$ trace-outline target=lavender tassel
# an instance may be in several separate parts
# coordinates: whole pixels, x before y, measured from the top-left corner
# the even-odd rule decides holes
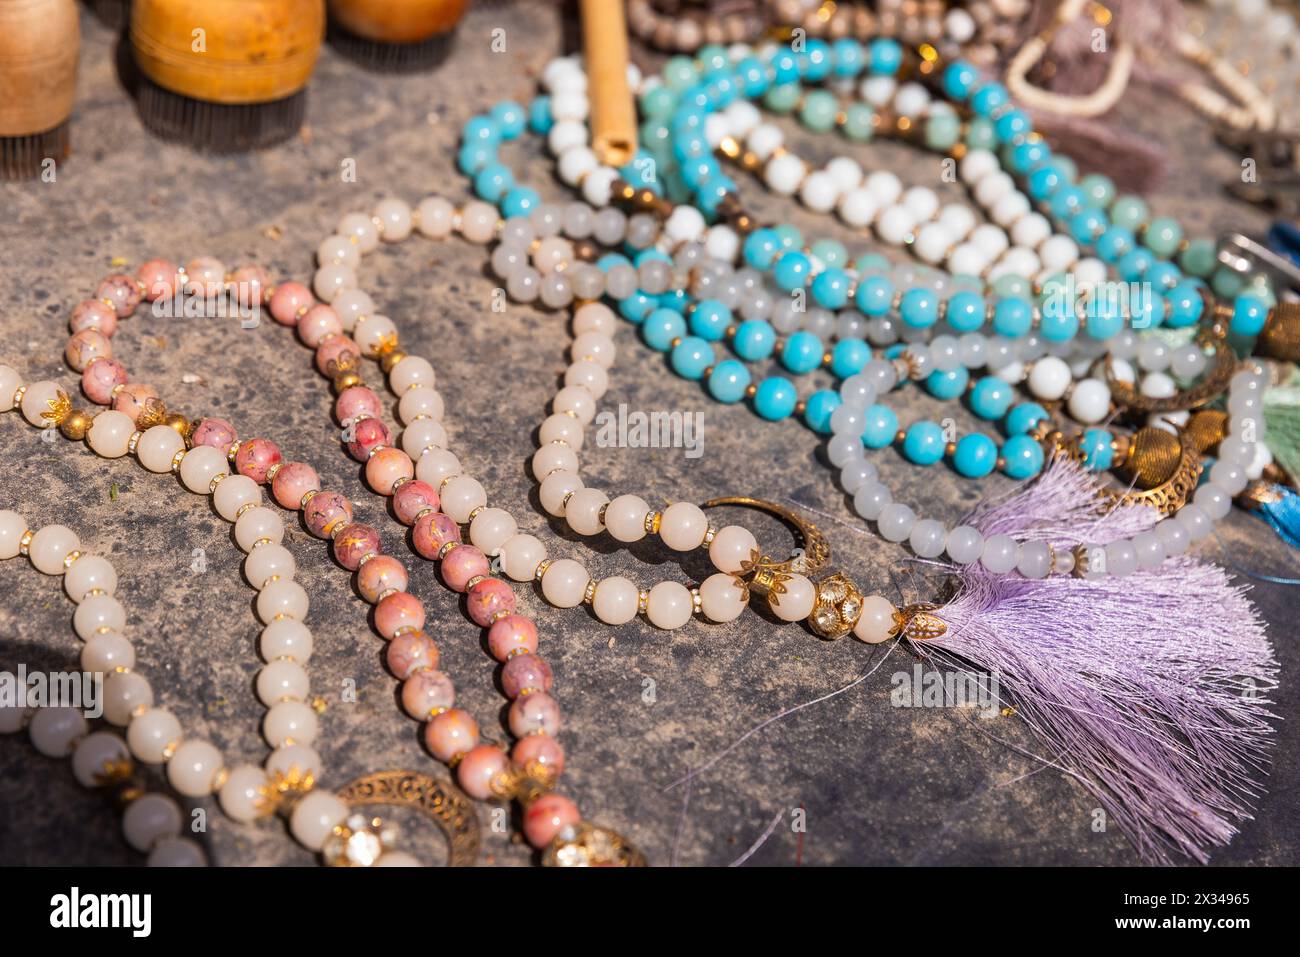
[[[1055,576],[1040,580],[990,574],[977,564],[953,569],[960,582],[955,599],[937,612],[949,626],[943,636],[911,642],[914,649],[939,663],[968,668],[971,663],[995,676],[1025,722],[1053,749],[1053,764],[1086,786],[1147,861],[1172,863],[1175,852],[1205,863],[1210,848],[1228,843],[1260,794],[1273,734],[1268,692],[1276,686],[1277,664],[1260,620],[1242,587],[1233,586],[1220,567],[1182,556],[1122,578]],[[1105,544],[1151,527],[1160,517],[1150,508],[1123,506],[1099,517],[1096,480],[1068,458],[1057,457],[1039,480],[999,503],[982,507],[966,520],[985,534],[1049,540],[1056,549]]]

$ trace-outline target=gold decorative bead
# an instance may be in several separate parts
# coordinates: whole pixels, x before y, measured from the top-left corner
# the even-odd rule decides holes
[[[73,409],[59,424],[59,430],[65,437],[74,441],[79,441],[84,438],[90,426],[92,418],[86,411],[79,409]]]
[[[1182,443],[1178,436],[1157,427],[1147,426],[1134,433],[1130,440],[1130,449],[1125,461],[1118,469],[1122,477],[1132,481],[1141,489],[1151,489],[1164,483],[1172,476],[1182,456]]]
[[[835,640],[849,633],[856,624],[862,612],[863,595],[854,582],[840,574],[833,574],[818,582],[815,602],[812,611],[807,620],[814,633],[827,640]]]
[[[162,423],[172,428],[183,438],[188,438],[192,431],[193,425],[183,414],[173,412],[166,415]]]
[[[384,354],[380,360],[380,364],[382,369],[385,374],[390,373],[395,366],[408,355],[399,349],[395,348]]]
[[[165,404],[160,398],[151,397],[145,400],[143,408],[136,421],[136,428],[143,432],[156,425],[163,424],[167,417],[167,412]]]

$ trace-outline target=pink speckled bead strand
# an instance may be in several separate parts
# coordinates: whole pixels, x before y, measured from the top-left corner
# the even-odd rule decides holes
[[[75,779],[86,789],[104,791],[114,789],[125,806],[122,813],[123,836],[133,849],[147,856],[147,866],[206,866],[206,854],[198,841],[181,835],[184,817],[178,802],[164,793],[142,790],[134,773],[131,748],[121,734],[111,730],[92,731],[81,708],[45,705],[32,710],[16,705],[0,705],[0,734],[13,734],[27,727],[33,746],[44,756],[70,759]],[[118,578],[114,566],[104,557],[80,552],[78,536],[64,525],[51,525],[33,532],[19,513],[5,510],[0,511],[0,561],[25,556],[40,573],[58,578],[77,609],[72,621],[75,634],[85,643],[81,655],[81,670],[121,683],[134,675],[135,654],[128,640],[120,634],[126,618],[115,596]],[[105,715],[118,715],[120,704],[104,683]]]
[[[337,839],[351,813],[349,805],[335,794],[314,787],[322,774],[322,762],[313,745],[317,732],[317,716],[307,701],[310,683],[303,665],[312,654],[312,636],[304,621],[309,605],[305,591],[293,579],[296,565],[291,554],[280,545],[284,524],[276,512],[260,504],[262,490],[246,474],[229,474],[226,449],[209,444],[188,446],[172,425],[157,425],[135,432],[125,412],[106,409],[93,418],[72,410],[69,397],[52,381],[22,385],[14,369],[0,365],[0,412],[15,408],[35,427],[57,427],[69,438],[78,433],[99,456],[116,459],[133,452],[144,469],[158,474],[175,473],[189,492],[211,496],[215,511],[234,526],[235,542],[246,555],[243,574],[258,593],[255,611],[265,626],[258,641],[265,663],[256,680],[256,694],[268,708],[262,731],[272,750],[263,767],[245,764],[229,769],[220,750],[206,740],[184,737],[175,715],[156,705],[151,683],[129,669],[135,655],[119,634],[125,615],[112,596],[91,596],[82,615],[97,629],[88,635],[82,659],[87,670],[113,671],[105,685],[107,719],[126,728],[130,751],[143,763],[164,765],[169,782],[176,791],[195,800],[215,794],[223,811],[233,820],[245,824],[283,807],[289,808],[289,830],[302,845],[336,863],[344,850]],[[42,570],[79,553],[76,534],[58,525],[43,530],[51,544],[32,537],[34,563]],[[416,864],[412,856],[392,849],[375,861],[387,867]]]
[[[316,369],[333,379],[339,390],[334,413],[344,427],[347,452],[365,465],[366,482],[375,493],[392,499],[394,515],[412,530],[412,547],[424,559],[438,562],[447,587],[467,595],[467,609],[472,621],[488,630],[489,650],[502,665],[501,683],[511,702],[507,724],[517,740],[509,757],[499,745],[479,742],[479,729],[470,714],[450,707],[432,715],[425,729],[425,742],[434,756],[454,766],[460,787],[479,800],[512,795],[525,802],[524,831],[529,843],[540,850],[549,847],[561,833],[582,823],[578,808],[568,797],[548,792],[564,767],[564,750],[555,738],[561,726],[560,706],[550,694],[553,673],[544,659],[537,655],[538,633],[533,620],[517,614],[515,593],[506,582],[489,575],[489,560],[481,549],[463,542],[457,518],[445,512],[449,494],[461,510],[474,488],[459,489],[449,480],[437,487],[415,478],[415,464],[406,452],[389,444],[389,432],[380,419],[380,398],[362,382],[356,370],[362,347],[342,331],[342,324],[331,306],[315,303],[311,292],[299,283],[283,283],[270,296],[270,309],[275,322],[295,328],[301,341],[316,352]],[[387,326],[377,318],[368,327],[371,345],[391,342],[385,355],[394,360],[395,339],[385,339]],[[420,407],[434,426],[441,414],[441,398],[430,388]],[[412,373],[422,381],[432,382],[432,369],[417,359]],[[401,624],[389,638],[402,641],[407,625]],[[405,609],[393,609],[395,623],[404,620]]]
[[[474,581],[479,566],[470,547],[442,566],[445,580],[459,591],[469,591],[471,617],[484,628],[509,618],[497,631],[504,685],[513,700],[508,723],[519,737],[513,765],[497,745],[478,743],[478,727],[467,713],[453,707],[455,691],[449,677],[437,670],[437,647],[411,620],[423,621],[423,605],[405,593],[407,571],[395,558],[381,554],[377,530],[352,520],[351,503],[337,493],[321,491],[316,471],[304,462],[284,462],[278,447],[266,438],[238,442],[233,426],[221,419],[203,419],[191,429],[192,442],[225,452],[240,479],[269,485],[273,500],[286,509],[303,511],[303,524],[316,536],[331,540],[336,560],[356,573],[357,590],[376,607],[376,628],[390,643],[387,658],[391,670],[402,682],[402,707],[419,720],[430,719],[423,736],[434,755],[454,765],[464,790],[479,798],[513,796],[525,801],[524,827],[531,843],[544,849],[559,831],[585,825],[570,799],[546,792],[563,767],[563,752],[553,737],[559,726],[559,707],[548,693],[552,678],[546,662],[522,648],[536,649],[536,628],[526,619],[513,615],[514,593],[500,580]],[[304,341],[317,346],[317,367],[328,370],[356,358],[357,347],[351,340],[330,334],[330,311],[314,308],[311,293],[296,282],[271,288],[259,267],[245,267],[240,273],[256,272],[255,301],[246,286],[234,287],[228,282],[208,288],[211,296],[237,296],[267,305],[278,322],[297,325]],[[153,389],[138,403],[97,416],[121,416],[127,450],[136,450],[154,430],[170,431],[172,426],[153,426],[142,433],[131,429],[150,420],[173,419]],[[374,487],[392,492],[402,484],[401,463],[409,457],[370,456],[366,479]],[[138,286],[144,299],[176,289],[179,282],[148,287],[142,279]],[[155,262],[148,267],[154,274],[171,275],[172,264]],[[139,300],[115,312],[115,318],[126,317]],[[111,361],[109,355],[98,355],[88,365]],[[125,368],[116,373],[125,382]],[[432,535],[434,519],[426,526]]]
[[[543,442],[531,459],[543,507],[584,537],[608,532],[625,544],[655,533],[674,552],[705,548],[718,572],[695,589],[676,581],[661,581],[646,589],[619,575],[596,581],[584,564],[571,558],[549,559],[546,546],[536,536],[522,532],[510,511],[488,505],[486,492],[449,449],[443,419],[445,401],[434,386],[435,370],[427,360],[400,351],[396,326],[357,285],[356,271],[364,254],[419,233],[438,240],[458,231],[470,242],[486,245],[506,226],[492,205],[472,200],[459,210],[442,197],[430,196],[414,209],[397,199],[381,200],[372,215],[349,213],[316,251],[320,265],[313,284],[325,302],[301,313],[300,339],[317,349],[317,368],[335,381],[337,418],[347,431],[348,451],[377,473],[370,486],[382,494],[389,478],[415,478],[442,494],[442,511],[467,529],[469,540],[484,556],[499,557],[503,574],[517,581],[538,580],[543,597],[556,608],[571,608],[587,602],[602,623],[621,626],[640,614],[657,627],[670,631],[685,626],[697,612],[710,622],[731,622],[745,610],[746,592],[734,576],[758,556],[755,536],[741,525],[714,530],[702,509],[690,502],[675,502],[658,511],[633,494],[611,500],[597,489],[587,489],[577,473],[576,449],[608,384],[607,371],[615,356],[609,328],[596,322],[601,305],[591,302],[580,309],[588,334],[575,343],[573,360],[542,432]],[[379,400],[371,391],[357,392],[356,364],[361,356],[380,359],[404,427],[399,448],[392,447]],[[784,620],[799,621],[812,612],[817,590],[806,576],[794,574],[773,610]]]
[[[358,593],[377,608],[376,621],[383,638],[391,639],[386,662],[402,684],[402,705],[409,715],[423,721],[453,710],[455,690],[450,678],[437,669],[438,651],[432,640],[410,621],[424,618],[423,604],[405,593],[408,572],[394,557],[382,554],[378,530],[353,520],[352,502],[338,493],[321,490],[316,470],[304,462],[285,462],[277,444],[261,437],[239,442],[233,426],[221,419],[203,419],[190,430],[190,449],[172,425],[151,425],[142,432],[135,426],[168,416],[161,400],[152,389],[146,403],[104,411],[77,428],[94,451],[109,458],[134,452],[144,466],[154,472],[176,471],[191,491],[212,491],[219,513],[236,524],[236,539],[254,561],[283,536],[283,520],[269,508],[249,506],[262,496],[258,485],[266,484],[273,500],[284,509],[301,511],[303,524],[313,535],[330,541],[335,559],[355,574]],[[269,678],[259,677],[259,695],[290,684],[305,697],[306,681],[298,679],[296,664],[266,649],[288,643],[303,654],[310,654],[310,634],[292,633],[288,622],[269,623],[262,640]],[[293,814],[304,822],[297,830],[319,841],[318,850],[349,814],[346,804],[333,795],[310,792]],[[271,789],[296,789],[319,777],[319,757],[303,744],[289,746],[297,762],[268,762]],[[248,819],[263,810],[253,799],[265,784],[253,781],[247,769],[235,769],[221,789],[222,804],[232,816]],[[64,424],[44,415],[60,392],[52,382],[23,387],[24,413],[35,424]],[[477,725],[462,711],[440,722],[432,743],[455,741],[456,717],[467,718],[477,743]],[[306,604],[300,588],[289,581],[266,585],[267,590],[294,591],[279,603]],[[285,284],[275,298],[277,309],[298,308],[294,284]],[[490,751],[484,750],[467,767],[467,772],[490,765]],[[0,384],[18,381],[16,373],[0,368]],[[115,318],[129,317],[139,300],[124,305]],[[273,297],[269,284],[259,283],[259,293],[268,303]],[[258,582],[260,573],[249,568],[248,580]],[[442,756],[443,761],[458,759],[458,751]]]

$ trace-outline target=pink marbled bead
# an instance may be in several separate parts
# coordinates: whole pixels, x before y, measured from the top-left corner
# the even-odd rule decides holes
[[[319,477],[314,468],[303,462],[290,462],[283,465],[275,474],[272,480],[272,493],[278,503],[286,509],[299,509],[302,499],[307,492],[320,489]]]
[[[486,800],[497,795],[496,787],[501,785],[508,768],[507,757],[501,748],[495,745],[481,744],[470,749],[464,756],[456,767],[457,779],[462,789],[473,798],[480,800]]]
[[[246,476],[261,484],[267,480],[267,471],[273,466],[282,462],[282,455],[277,445],[272,441],[262,438],[253,438],[242,443],[236,453],[235,465],[239,474]]]
[[[365,562],[357,571],[357,587],[364,599],[373,604],[386,592],[395,589],[403,592],[408,584],[408,574],[404,566],[396,559],[390,556],[380,555]]]
[[[401,690],[402,705],[410,716],[419,720],[425,720],[440,709],[450,708],[455,703],[455,690],[452,681],[445,673],[436,670],[417,671],[403,683]]]
[[[393,494],[393,508],[398,520],[409,526],[415,523],[420,512],[426,509],[439,509],[440,499],[436,490],[428,483],[418,480],[414,480],[401,485]]]
[[[380,419],[367,417],[358,420],[347,427],[344,434],[352,436],[345,444],[346,449],[351,457],[360,462],[369,462],[371,455],[371,451],[380,446],[387,446],[390,440],[389,430]]]
[[[464,592],[472,578],[488,575],[490,569],[488,559],[481,550],[471,545],[461,545],[448,553],[441,562],[441,570],[444,582],[455,591]]]
[[[315,358],[315,364],[318,371],[324,375],[332,375],[335,367],[342,357],[346,355],[353,363],[360,359],[361,352],[355,341],[345,335],[340,335],[329,338],[316,347]]]
[[[516,606],[516,599],[513,589],[505,582],[496,578],[486,578],[473,585],[468,592],[467,609],[470,618],[481,627],[488,627],[500,615],[514,613]]]
[[[535,623],[527,617],[515,613],[492,624],[488,633],[489,650],[495,659],[503,662],[521,651],[529,653],[535,652],[538,646],[538,634]]]
[[[110,303],[119,318],[128,317],[134,312],[140,302],[141,292],[136,280],[132,277],[124,274],[114,274],[102,280],[95,290],[94,297]]]
[[[387,647],[385,656],[388,667],[394,676],[403,681],[409,679],[420,669],[437,669],[440,657],[437,645],[424,631],[409,631],[397,636],[391,640]]]
[[[534,848],[543,849],[550,845],[557,835],[566,828],[576,825],[580,820],[580,813],[575,803],[570,799],[561,795],[549,793],[540,797],[526,808],[523,814],[523,828],[525,837]]]
[[[502,686],[509,698],[515,699],[525,692],[550,692],[553,679],[551,668],[544,659],[535,654],[522,654],[511,657],[505,664],[501,673]]]
[[[109,405],[113,400],[113,389],[119,385],[125,385],[129,377],[124,366],[116,360],[109,359],[95,362],[86,367],[81,380],[83,392],[90,401],[100,405]]]
[[[108,359],[112,357],[112,348],[109,338],[96,329],[88,328],[75,333],[69,339],[65,348],[65,361],[74,371],[83,372],[95,358]]]
[[[214,257],[206,256],[193,258],[186,266],[187,279],[185,289],[189,294],[214,301],[226,293],[226,271],[224,263]]]
[[[376,493],[387,496],[392,494],[397,483],[412,478],[414,473],[414,465],[408,455],[400,449],[391,447],[381,447],[371,452],[365,467],[365,475],[367,483]]]
[[[101,300],[91,299],[79,303],[73,310],[69,324],[72,333],[79,332],[85,329],[96,329],[105,336],[111,338],[115,331],[118,320],[115,310]]]
[[[450,709],[433,717],[425,726],[424,737],[426,745],[436,759],[445,762],[450,762],[458,756],[466,754],[479,743],[479,729],[473,717],[467,712],[461,709]]]
[[[295,325],[301,312],[310,308],[315,299],[307,287],[297,282],[287,282],[277,286],[272,294],[269,305],[272,316],[276,322],[291,327]]]
[[[561,716],[558,704],[550,695],[543,692],[535,692],[516,698],[511,704],[508,717],[509,727],[514,735],[521,738],[534,733],[542,733],[554,736],[558,734],[561,726]]]
[[[422,629],[426,620],[426,612],[422,601],[408,592],[397,592],[385,597],[376,605],[374,615],[375,628],[383,637],[393,639],[400,630],[406,628]]]
[[[149,302],[173,298],[179,283],[179,268],[177,264],[166,260],[156,259],[144,263],[137,272],[137,278],[144,290],[143,298]]]
[[[267,291],[273,286],[269,272],[261,265],[251,264],[239,267],[230,275],[231,292],[236,301],[245,308],[264,303]]]
[[[191,438],[191,446],[210,446],[225,452],[237,441],[237,434],[233,425],[224,419],[213,417],[204,417],[195,428]]]
[[[113,399],[113,409],[122,412],[135,422],[148,403],[152,400],[158,400],[158,392],[151,386],[141,383],[127,383],[116,393]]]
[[[351,522],[353,515],[352,503],[341,493],[329,491],[323,491],[313,495],[303,510],[303,520],[310,533],[320,538],[328,538],[332,529],[339,525]]]
[[[335,311],[328,304],[317,304],[309,309],[297,322],[297,329],[299,337],[304,344],[314,349],[328,336],[339,334],[343,332],[342,322]]]
[[[461,542],[461,532],[458,525],[442,512],[431,512],[419,519],[413,529],[412,540],[413,546],[420,555],[429,560],[436,560],[442,548],[451,542]]]
[[[562,773],[565,762],[564,750],[557,740],[546,735],[531,735],[517,740],[510,756],[514,764],[536,776],[549,775],[552,780]]]
[[[336,421],[341,425],[345,425],[361,416],[380,417],[383,411],[381,400],[373,390],[365,386],[351,386],[340,393],[336,400],[334,410]]]
[[[381,541],[378,531],[369,525],[361,523],[353,523],[344,527],[333,539],[332,550],[335,559],[346,569],[355,571],[361,567],[361,560],[368,555],[378,555],[381,551]]]

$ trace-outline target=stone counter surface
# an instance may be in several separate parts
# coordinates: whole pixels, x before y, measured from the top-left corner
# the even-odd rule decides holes
[[[1094,802],[1083,789],[1021,754],[1040,750],[1015,716],[983,719],[961,709],[891,707],[891,675],[914,667],[907,652],[819,639],[749,612],[734,624],[659,632],[641,621],[611,631],[583,608],[556,612],[530,586],[518,590],[523,611],[537,616],[565,718],[566,788],[590,818],[624,831],[655,864],[725,865],[744,855],[779,814],[782,819],[748,861],[760,864],[1133,864],[1138,858],[1114,826],[1095,831]],[[453,56],[433,74],[398,77],[370,74],[326,47],[311,86],[307,128],[297,140],[252,156],[206,157],[146,135],[116,73],[114,32],[86,15],[72,155],[51,183],[0,185],[0,358],[28,376],[76,384],[61,357],[70,311],[104,275],[158,257],[218,256],[231,266],[257,260],[279,277],[309,278],[315,246],[344,212],[369,209],[381,196],[467,195],[454,163],[459,128],[469,116],[506,97],[527,101],[539,70],[573,35],[552,8],[521,3],[478,5],[461,27]],[[139,668],[189,732],[220,745],[230,764],[263,760],[253,591],[243,580],[230,526],[172,476],[152,476],[130,460],[106,461],[60,438],[48,443],[14,414],[0,417],[0,507],[21,509],[32,527],[63,521],[116,563]],[[701,554],[682,558],[646,541],[625,552],[603,538],[591,550],[540,512],[527,466],[537,425],[567,361],[561,316],[514,305],[495,313],[482,247],[414,238],[366,257],[361,281],[400,328],[404,348],[433,360],[448,407],[447,428],[461,460],[555,555],[587,558],[597,575],[700,580],[709,571]],[[162,319],[142,310],[118,329],[114,353],[183,412],[228,417],[244,437],[267,435],[355,501],[357,518],[379,526],[390,551],[405,556],[463,706],[496,738],[505,706],[482,637],[430,565],[409,555],[403,534],[339,446],[327,382],[310,369],[310,352],[272,322],[244,330],[232,319]],[[811,433],[797,423],[764,424],[743,407],[722,408],[666,369],[624,326],[607,404],[702,415],[704,451],[587,447],[581,455],[592,485],[661,503],[746,493],[818,510],[841,569],[900,604],[929,596],[932,583],[900,548],[882,543],[852,518]],[[408,767],[446,776],[422,749],[416,723],[402,716],[363,602],[319,542],[294,522],[286,537],[311,600],[313,691],[325,700],[320,746],[333,786],[370,771]],[[68,764],[41,757],[22,735],[0,740],[0,863],[140,863],[122,841],[114,810],[75,784]],[[1253,590],[1281,660],[1276,763],[1255,817],[1215,862],[1242,865],[1295,863],[1300,830],[1294,593],[1261,581]],[[1262,224],[1260,214],[1222,198],[1218,183],[1238,166],[1183,106],[1138,89],[1122,105],[1125,119],[1173,146],[1168,184],[1152,205],[1200,232]],[[0,662],[50,670],[76,667],[71,602],[23,560],[5,562],[0,618]],[[1007,481],[963,482],[941,467],[921,473],[889,451],[878,456],[883,476],[924,513],[951,520]],[[234,827],[209,802],[204,842],[215,864],[310,864],[278,821]],[[1295,577],[1296,559],[1261,522],[1237,511],[1200,553],[1268,574]],[[889,143],[852,147],[860,161],[942,189],[936,157]],[[769,199],[744,175],[742,190],[761,214],[792,218],[811,234],[853,239],[844,228]],[[481,808],[484,863],[528,864],[533,856]],[[564,196],[532,140],[506,151],[546,198]],[[876,668],[865,681],[751,734],[684,788],[668,787],[776,713],[828,695]],[[398,814],[412,850],[432,864],[443,854],[436,831]],[[789,540],[777,520],[736,512],[774,552]],[[804,144],[805,155],[824,160],[844,143],[824,138]],[[937,403],[909,389],[906,412],[941,414]],[[491,52],[493,28],[505,27],[506,52]]]

